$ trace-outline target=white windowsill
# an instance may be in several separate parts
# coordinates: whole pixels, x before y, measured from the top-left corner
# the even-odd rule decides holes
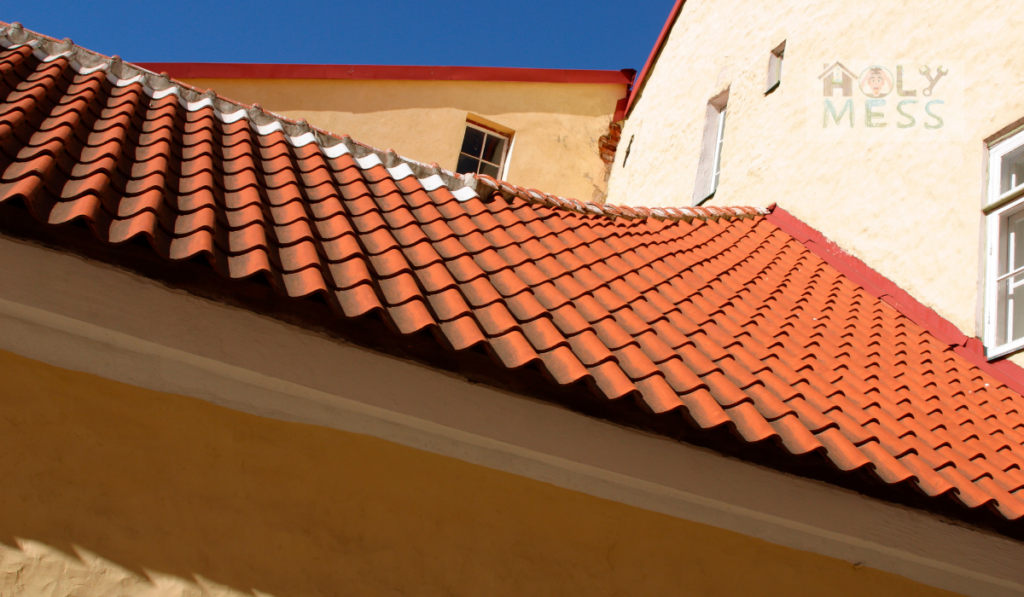
[[[986,349],[985,354],[987,360],[990,361],[1006,356],[1024,349],[1024,338],[998,346],[991,349]]]

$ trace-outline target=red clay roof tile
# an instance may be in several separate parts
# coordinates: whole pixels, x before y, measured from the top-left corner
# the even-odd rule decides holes
[[[6,26],[0,43],[0,203],[22,202],[38,221],[55,225],[80,220],[102,241],[119,243],[141,236],[169,260],[205,256],[218,272],[233,279],[261,275],[280,293],[294,298],[319,293],[343,318],[378,313],[399,334],[430,330],[457,352],[481,345],[504,367],[539,366],[555,384],[587,383],[599,396],[614,400],[630,396],[656,417],[677,409],[690,424],[706,429],[727,425],[746,443],[775,438],[793,456],[818,451],[841,471],[870,470],[885,484],[909,483],[930,497],[953,493],[967,507],[991,506],[1008,519],[1024,518],[1024,399],[1005,384],[1024,384],[995,374],[1006,370],[979,363],[947,327],[933,334],[916,322],[933,321],[925,312],[908,319],[896,308],[916,308],[910,295],[886,288],[882,279],[833,260],[838,252],[781,210],[767,217],[757,208],[633,208],[578,202],[482,177],[461,177],[236,104],[81,50],[44,62],[55,43]]]

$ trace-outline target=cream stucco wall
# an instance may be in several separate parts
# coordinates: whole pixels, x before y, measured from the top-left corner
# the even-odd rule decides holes
[[[255,416],[190,398],[143,389],[0,352],[0,478],[4,479],[0,515],[0,593],[6,597],[37,595],[373,595],[784,595],[788,596],[847,595],[953,595],[895,575],[606,500],[363,435]]]
[[[720,187],[708,205],[767,205],[775,202],[889,278],[967,333],[975,336],[984,139],[1024,116],[1024,94],[1020,89],[1024,64],[1024,48],[1018,34],[1024,24],[1019,2],[985,0],[974,2],[891,2],[687,0],[625,128],[609,185],[609,202],[654,205],[691,205],[707,102],[724,88],[730,91]],[[894,94],[889,98],[889,125],[878,136],[843,142],[822,134],[823,100],[819,75],[824,64],[836,61],[921,61],[954,69],[942,85],[960,86],[944,108],[962,115],[959,133],[948,127],[930,139],[918,123],[915,135],[901,136],[892,113]],[[769,52],[786,40],[782,85],[773,93],[764,95]],[[855,91],[858,128],[865,114]],[[633,145],[625,168],[623,149],[632,137]]]
[[[258,103],[265,108],[294,119],[306,119],[310,124],[382,149],[392,148],[399,154],[424,163],[436,162],[446,169],[455,170],[468,114],[477,115],[514,132],[514,147],[506,179],[512,183],[582,200],[604,200],[607,168],[599,156],[597,139],[606,134],[617,103],[626,93],[626,85],[562,83],[526,83],[462,81],[308,80],[234,79],[184,79],[191,85],[215,90],[219,95],[247,103]]]

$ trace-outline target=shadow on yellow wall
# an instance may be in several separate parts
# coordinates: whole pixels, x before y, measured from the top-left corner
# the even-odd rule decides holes
[[[75,594],[179,594],[198,577],[240,592],[278,596],[339,595],[837,595],[895,594],[914,596],[949,594],[892,575],[593,497],[369,437],[253,416],[185,397],[158,393],[55,367],[0,351],[0,497],[0,594],[34,594],[49,581],[49,592],[76,584]],[[85,555],[84,565],[67,565],[54,550]],[[127,579],[122,568],[150,577]],[[96,563],[86,551],[108,561]]]

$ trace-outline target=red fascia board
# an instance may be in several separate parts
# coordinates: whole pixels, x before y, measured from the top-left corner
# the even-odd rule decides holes
[[[634,78],[633,83],[626,105],[624,113],[628,117],[636,99],[644,84],[648,75],[681,11],[686,0],[676,0],[667,20],[661,31],[651,52],[644,66],[640,72],[639,76]]]
[[[628,95],[617,101],[612,121],[613,123],[621,121],[625,119],[626,115],[626,108],[629,96]]]
[[[217,78],[236,79],[332,79],[357,80],[471,81],[569,83],[630,85],[636,72],[628,68],[620,71],[599,70],[547,69],[488,67],[357,65],[269,64],[223,63],[154,63],[134,63],[138,66],[157,73],[164,72],[177,79]]]
[[[890,280],[841,248],[822,234],[780,207],[772,205],[766,219],[801,243],[813,253],[874,296],[887,303],[900,313],[929,332],[937,339],[951,346],[954,351],[972,364],[995,378],[1017,393],[1024,395],[1024,369],[1005,358],[990,362],[986,357],[980,340],[966,336],[952,323],[918,301]]]

